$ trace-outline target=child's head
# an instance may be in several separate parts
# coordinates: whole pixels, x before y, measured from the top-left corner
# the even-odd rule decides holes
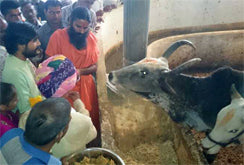
[[[12,84],[6,83],[1,82],[0,91],[1,91],[0,96],[0,110],[2,111],[11,110],[15,108],[17,104],[18,101],[17,96],[16,90],[14,86]]]

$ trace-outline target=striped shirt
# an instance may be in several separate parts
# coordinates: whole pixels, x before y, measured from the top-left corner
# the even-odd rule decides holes
[[[23,130],[19,128],[15,128],[10,130],[3,135],[0,140],[1,141],[0,146],[0,164],[3,165],[8,164],[15,165],[19,164],[28,165],[38,165],[42,164],[53,165],[61,165],[61,161],[54,157],[48,153],[36,148],[30,144],[26,141],[25,140],[23,135],[24,131]]]

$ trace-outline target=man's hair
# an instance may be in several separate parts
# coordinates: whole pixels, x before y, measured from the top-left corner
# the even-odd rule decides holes
[[[11,10],[19,8],[20,6],[18,2],[11,0],[5,0],[1,2],[1,8],[0,6],[1,10],[1,12],[5,17],[8,13],[10,9]]]
[[[15,89],[14,85],[7,83],[1,82],[0,85],[0,105],[4,105],[8,106],[8,105],[15,95],[15,90],[13,89]]]
[[[24,2],[21,4],[21,9],[24,7],[29,4],[33,5],[34,4],[28,1]]]
[[[41,146],[45,145],[49,143],[56,138],[57,135],[66,127],[70,120],[70,113],[71,107],[69,103],[66,99],[62,98],[49,98],[45,100],[36,104],[32,109],[27,119],[24,135],[27,140],[28,141],[36,145]]]
[[[37,32],[35,30],[34,26],[29,23],[25,22],[11,22],[13,23],[9,23],[4,36],[3,39],[5,46],[9,54],[14,54],[16,53],[18,49],[18,45],[26,45],[37,36]]]
[[[62,5],[60,1],[56,0],[47,0],[44,4],[44,9],[47,11],[49,7],[60,7],[58,6],[62,7]]]
[[[91,22],[91,18],[89,9],[84,7],[78,7],[74,9],[71,14],[70,17],[71,25],[75,20],[79,19],[82,19],[88,21],[89,23]]]

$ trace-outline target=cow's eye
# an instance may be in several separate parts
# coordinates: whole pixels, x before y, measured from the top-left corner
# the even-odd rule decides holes
[[[238,132],[238,129],[232,129],[234,130],[230,130],[229,133],[234,133]]]
[[[141,71],[141,77],[144,78],[145,78],[145,76],[149,73],[146,71]]]

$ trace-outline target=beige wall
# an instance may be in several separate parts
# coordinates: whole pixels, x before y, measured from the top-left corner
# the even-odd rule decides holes
[[[150,31],[153,31],[163,29],[182,27],[192,26],[207,25],[227,23],[244,22],[244,0],[151,0],[150,23]]]
[[[165,29],[169,29],[173,28],[194,26],[209,25],[227,23],[244,22],[244,0],[151,0],[150,9],[150,23],[149,31],[155,31]],[[123,40],[123,5],[118,8],[113,10],[109,13],[105,13],[104,18],[105,22],[101,24],[102,29],[100,30],[101,35],[100,37],[103,43],[103,52],[106,54],[109,49]]]

